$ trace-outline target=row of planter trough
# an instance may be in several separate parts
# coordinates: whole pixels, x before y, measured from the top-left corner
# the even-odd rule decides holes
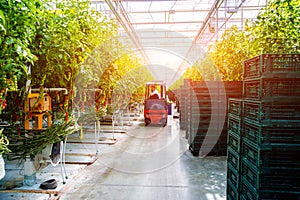
[[[243,81],[220,82],[216,81],[186,81],[177,92],[179,101],[180,127],[185,130],[191,152],[195,155],[227,155],[227,199],[245,199],[249,200],[260,199],[300,199],[300,162],[298,158],[300,151],[300,54],[263,54],[248,60],[244,61]]]

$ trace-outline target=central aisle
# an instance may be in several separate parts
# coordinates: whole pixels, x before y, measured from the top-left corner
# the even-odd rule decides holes
[[[145,127],[143,121],[134,122],[126,134],[118,135],[118,142],[113,145],[99,147],[100,153],[99,159],[92,165],[85,168],[78,178],[69,183],[70,185],[66,191],[61,195],[61,199],[82,199],[125,200],[195,200],[226,200],[226,157],[211,157],[201,158],[193,157],[187,149],[187,142],[185,138],[184,131],[180,130],[178,119],[174,119],[169,116],[169,121],[167,127],[153,126],[149,126]]]

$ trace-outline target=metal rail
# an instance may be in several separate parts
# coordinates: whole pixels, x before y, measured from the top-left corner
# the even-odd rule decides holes
[[[113,4],[110,0],[105,0],[110,9],[113,13],[118,21],[124,29],[133,43],[137,50],[141,54],[144,59],[145,63],[149,63],[149,60],[143,49],[143,47],[133,27],[132,27],[128,17],[127,17],[121,4],[121,7],[122,11],[125,18],[125,22],[118,12]],[[120,3],[122,2],[118,1],[116,1]]]

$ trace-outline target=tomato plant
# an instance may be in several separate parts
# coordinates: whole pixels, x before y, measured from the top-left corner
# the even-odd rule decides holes
[[[299,16],[300,10],[300,0],[272,0],[269,4],[257,17],[257,21],[253,23],[251,28],[250,33],[252,37],[251,42],[251,50],[257,54],[266,53],[300,53],[300,31],[299,33],[300,20]]]
[[[226,31],[216,43],[211,48],[211,57],[217,68],[222,80],[241,80],[242,78],[243,62],[244,60],[263,53],[300,53],[300,34],[299,30],[300,24],[299,12],[300,14],[299,0],[274,0],[269,2],[268,6],[260,12],[255,22],[245,24],[245,30],[238,30],[237,27],[232,27]]]
[[[36,29],[35,25],[36,15],[42,4],[37,0],[1,0],[0,3],[0,98],[2,102],[0,106],[0,113],[6,107],[5,98],[7,92],[17,90],[19,80],[23,80],[24,76],[27,78],[28,66],[33,65],[35,58],[34,54],[32,54],[30,47],[34,38]]]

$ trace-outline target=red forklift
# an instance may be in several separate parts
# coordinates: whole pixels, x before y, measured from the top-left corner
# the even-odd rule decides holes
[[[163,81],[151,81],[146,83],[145,101],[144,104],[144,112],[145,126],[147,126],[150,124],[155,125],[162,125],[164,128],[167,124],[168,114],[168,109],[166,95],[166,83]]]

